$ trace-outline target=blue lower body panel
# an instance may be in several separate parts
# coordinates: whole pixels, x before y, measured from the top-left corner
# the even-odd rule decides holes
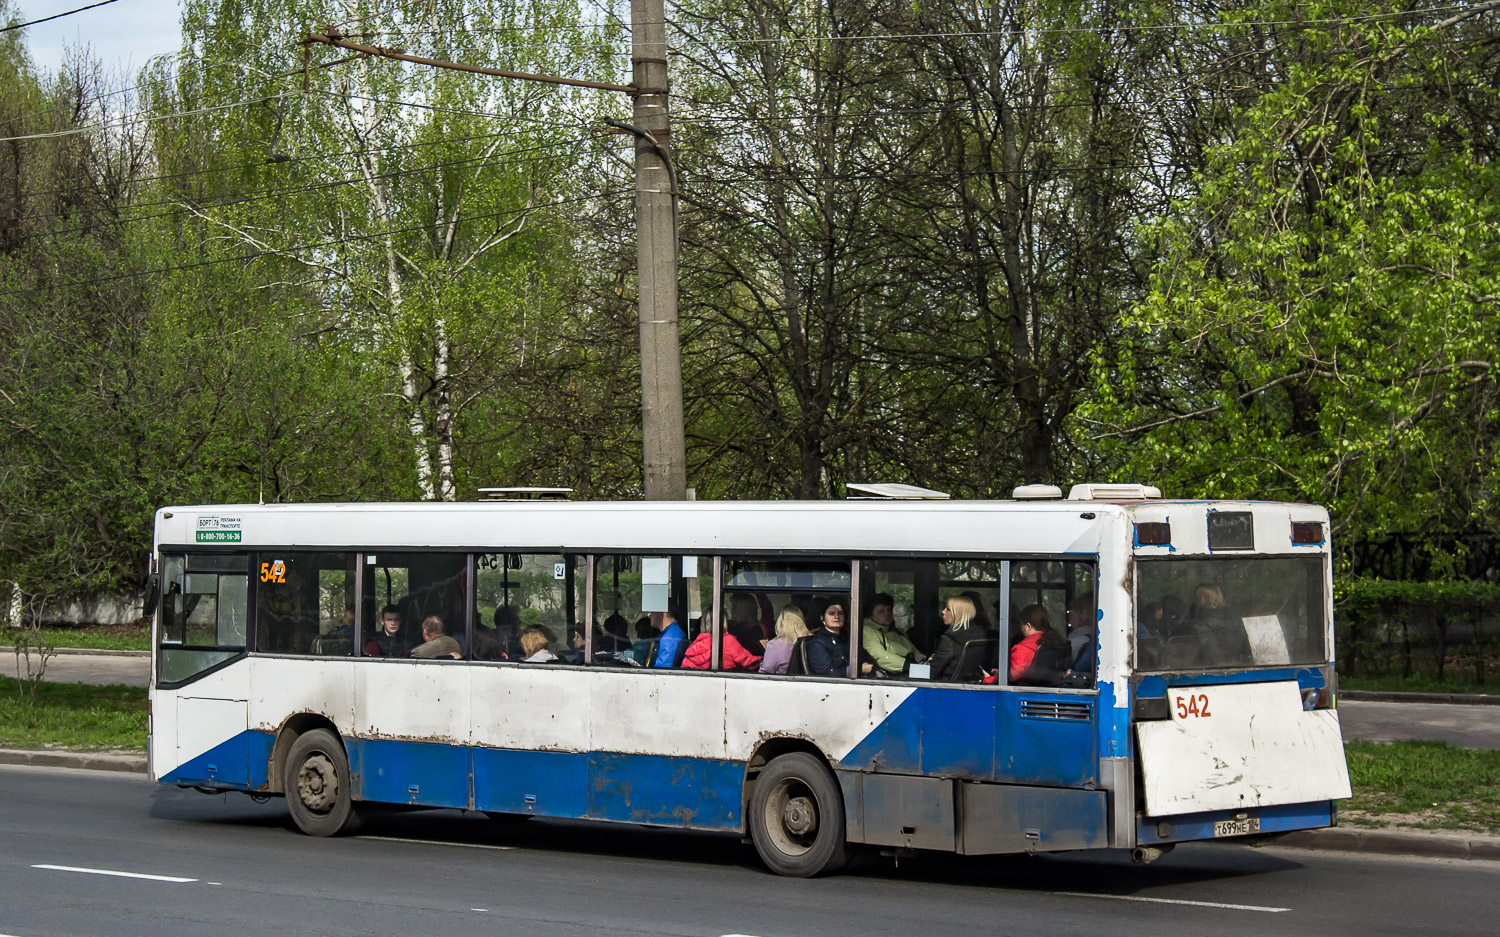
[[[1260,807],[1163,817],[1137,818],[1137,840],[1141,845],[1214,839],[1214,823],[1234,819],[1241,814],[1260,820],[1260,834],[1274,833],[1331,826],[1334,821],[1333,802],[1323,801],[1313,803]]]
[[[476,809],[499,812],[566,818],[582,818],[587,816],[587,757],[576,753],[474,748],[472,758]]]
[[[472,750],[474,796],[476,809],[554,817],[581,818],[662,825],[705,830],[740,830],[744,766],[732,761],[597,752],[566,753],[477,748]]]
[[[464,746],[389,740],[369,740],[345,738],[345,744],[349,759],[355,799],[439,807],[470,807],[468,751]]]
[[[588,755],[589,776],[588,811],[589,818],[671,826],[703,830],[739,830],[741,823],[741,802],[745,773],[742,763],[709,759],[689,759],[596,752]]]
[[[267,773],[275,737],[264,731],[246,731],[183,763],[161,778],[161,782],[233,790],[263,790],[267,788]]]

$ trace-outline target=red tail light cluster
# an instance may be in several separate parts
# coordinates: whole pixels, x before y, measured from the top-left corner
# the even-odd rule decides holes
[[[1166,522],[1144,522],[1135,524],[1136,532],[1136,545],[1171,545],[1171,531],[1170,524]]]
[[[1322,521],[1293,521],[1291,525],[1291,543],[1303,545],[1323,543],[1325,538]]]

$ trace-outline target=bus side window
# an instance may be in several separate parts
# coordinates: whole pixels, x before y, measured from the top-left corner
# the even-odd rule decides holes
[[[325,656],[349,656],[353,654],[355,558],[353,553],[266,551],[258,554],[258,567],[252,571],[256,590],[256,648],[259,652],[302,654]]]
[[[706,556],[599,555],[595,557],[594,663],[606,666],[653,668],[675,668],[685,666],[689,649],[700,634],[708,634],[710,584],[712,577],[712,560]]]
[[[183,682],[244,652],[247,632],[248,586],[246,573],[250,558],[245,554],[190,554],[163,556],[162,561],[162,598],[159,606],[160,622],[158,681],[162,683]]]
[[[466,599],[469,557],[461,553],[410,553],[383,552],[364,555],[362,655],[389,658],[411,658],[420,647],[422,657],[441,661],[466,657],[468,603]],[[423,636],[425,623],[433,636]]]
[[[523,660],[526,656],[519,636],[535,628],[545,639],[545,649],[561,661],[579,662],[582,653],[574,639],[584,619],[586,565],[582,556],[571,554],[530,554],[508,553],[479,554],[476,558],[472,660]]]
[[[720,600],[724,622],[720,661],[722,670],[792,675],[847,676],[851,639],[851,565],[846,559],[799,559],[727,558],[724,562],[724,584]],[[824,628],[825,611],[836,609],[840,614],[830,617],[838,631],[813,636]]]
[[[1027,685],[1079,688],[1093,687],[1097,671],[1098,624],[1095,592],[1096,570],[1091,561],[1026,559],[1012,562],[1010,582],[1010,646],[1012,650],[1026,638],[1020,632],[1022,619],[1045,622],[1047,629],[1035,654],[1025,654],[1033,662],[1016,681]],[[1066,649],[1055,646],[1058,639],[1067,643]]]

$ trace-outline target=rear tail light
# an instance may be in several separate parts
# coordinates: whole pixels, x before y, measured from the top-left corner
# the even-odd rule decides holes
[[[1166,522],[1143,522],[1135,524],[1136,536],[1136,546],[1147,545],[1151,546],[1164,545],[1171,545],[1171,531],[1170,524]]]
[[[1296,544],[1320,544],[1324,542],[1323,524],[1319,521],[1294,521],[1291,525],[1291,543]]]

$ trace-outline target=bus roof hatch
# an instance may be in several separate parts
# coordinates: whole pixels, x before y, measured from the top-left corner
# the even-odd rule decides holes
[[[1160,488],[1142,484],[1122,483],[1120,484],[1075,484],[1069,491],[1068,500],[1081,501],[1095,500],[1102,501],[1161,499]]]
[[[894,483],[883,483],[869,484],[847,483],[848,493],[847,498],[851,500],[946,500],[951,497],[948,493],[906,484]]]
[[[574,489],[571,488],[537,487],[492,487],[477,489],[481,501],[525,501],[568,500]]]

